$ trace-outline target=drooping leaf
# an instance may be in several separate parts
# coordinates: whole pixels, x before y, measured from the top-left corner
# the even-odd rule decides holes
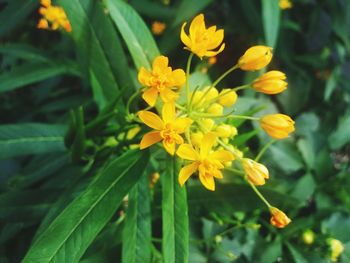
[[[179,163],[175,158],[169,158],[167,161],[166,173],[162,177],[162,208],[163,230],[163,237],[162,246],[164,262],[167,263],[184,263],[188,262],[189,246],[189,230],[187,198],[186,190],[185,186],[181,187],[178,181]]]
[[[6,44],[0,45],[0,53],[7,55],[9,55],[33,62],[34,61],[46,62],[46,63],[50,62],[50,58],[42,51],[32,46],[27,44],[17,43],[9,43],[11,44]]]
[[[123,239],[122,262],[127,263],[137,263],[150,262],[151,258],[151,210],[150,203],[149,180],[147,172],[143,177],[134,187],[130,192],[128,202],[128,206],[123,233]]]
[[[150,68],[151,63],[155,57],[159,55],[159,51],[153,38],[149,30],[143,21],[133,8],[123,1],[117,0],[105,0],[110,13],[111,17],[122,36],[128,48],[133,59],[135,65],[138,70],[142,66],[148,68]]]
[[[5,72],[0,75],[0,93],[3,92],[12,90],[50,78],[64,74],[75,75],[79,75],[79,72],[76,67],[75,63],[69,62],[71,63],[28,63],[14,68],[9,72]]]
[[[65,149],[63,141],[66,128],[64,125],[60,125],[32,123],[26,123],[24,124],[18,124],[0,125],[0,158],[7,158],[24,155],[65,151]]]
[[[24,258],[23,263],[42,262],[78,262],[81,257],[87,248],[112,216],[122,201],[124,197],[139,179],[148,160],[148,154],[132,151],[131,151],[114,160],[106,167],[81,195],[74,200],[50,225],[36,240]]]

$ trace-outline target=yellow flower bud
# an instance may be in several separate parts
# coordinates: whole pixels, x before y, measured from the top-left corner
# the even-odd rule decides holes
[[[263,165],[250,159],[246,158],[245,157],[242,161],[243,168],[248,177],[248,179],[252,184],[257,185],[264,185],[265,183],[265,179],[269,179],[269,172],[267,168]]]
[[[315,236],[313,231],[309,229],[310,230],[306,230],[302,235],[302,239],[305,244],[310,245],[314,243],[314,240]]]
[[[204,98],[203,100],[201,99],[204,94],[204,92],[200,91],[197,90],[194,94],[193,93],[192,91],[190,94],[191,98],[193,96],[192,103],[193,106],[198,107],[202,106],[204,101]]]
[[[237,93],[233,90],[232,89],[229,93],[230,89],[223,89],[220,93],[221,97],[220,97],[218,102],[223,106],[229,107],[233,105],[236,102],[237,98]],[[222,95],[223,94],[225,95]]]
[[[205,97],[205,101],[210,101],[216,98],[217,96],[218,98],[219,93],[217,89],[215,87],[211,87],[209,86],[203,89],[204,93],[209,89],[209,91],[206,95]]]
[[[164,31],[166,28],[166,24],[162,22],[156,21],[155,20],[152,24],[151,30],[152,28],[152,33],[155,35],[161,35]]]
[[[289,133],[293,132],[295,129],[294,125],[294,121],[288,116],[283,114],[270,114],[272,115],[267,115],[262,117],[260,120],[260,124],[267,134],[269,134],[272,138],[279,139],[283,139],[289,136]]]
[[[270,211],[271,215],[270,223],[274,226],[278,228],[283,228],[288,225],[291,221],[291,219],[282,211],[277,208],[273,207],[270,207]]]
[[[223,106],[217,103],[213,103],[208,109],[207,112],[211,114],[218,115],[222,115],[223,113]]]
[[[263,68],[269,64],[271,60],[273,55],[272,52],[272,48],[267,46],[254,46],[250,48],[249,48],[239,60],[238,62],[238,66],[243,70],[251,71],[258,70],[262,69]]]
[[[344,250],[344,247],[341,241],[338,240],[333,238],[327,239],[330,246],[331,252],[331,260],[334,262],[336,262]]]
[[[213,119],[205,118],[207,119],[202,119],[201,121],[201,125],[207,130],[205,131],[209,131],[212,130],[214,125],[215,125],[215,123]]]
[[[191,142],[193,145],[198,146],[200,145],[203,138],[203,133],[201,132],[194,132],[196,133],[192,133],[191,136]]]
[[[231,126],[226,124],[221,124],[223,125],[219,125],[216,129],[216,134],[218,137],[227,138],[231,137],[232,135],[232,131]]]
[[[126,138],[129,140],[133,139],[139,132],[141,129],[141,127],[140,126],[136,126],[132,128],[127,132],[127,134]]]
[[[236,127],[232,126],[230,126],[231,130],[231,137],[233,137],[237,135],[238,133],[238,131]]]
[[[258,78],[253,82],[252,86],[256,91],[261,92],[267,94],[277,94],[282,92],[286,89],[288,84],[285,80],[286,79],[286,75],[282,72],[278,71],[269,71]]]

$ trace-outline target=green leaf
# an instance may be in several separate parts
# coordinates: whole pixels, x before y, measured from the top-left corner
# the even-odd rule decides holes
[[[100,231],[110,219],[121,203],[124,197],[136,183],[139,179],[148,161],[148,153],[141,154],[139,151],[130,151],[111,162],[89,186],[86,190],[69,205],[35,241],[25,257],[22,263],[51,262],[78,262],[85,251]]]
[[[9,72],[5,72],[0,75],[0,93],[3,92],[12,90],[50,78],[64,74],[79,75],[79,74],[74,63],[28,63],[14,68]]]
[[[280,257],[282,254],[282,244],[280,239],[277,239],[272,242],[269,242],[268,246],[264,250],[264,252],[260,260],[261,263],[273,263],[277,261],[278,257]]]
[[[188,211],[186,190],[185,186],[181,187],[178,181],[179,163],[175,158],[171,158],[169,157],[167,161],[166,173],[162,177],[162,208],[163,230],[163,239],[162,246],[164,262],[167,263],[173,262],[180,263],[184,263],[188,262],[189,248],[189,226]]]
[[[308,262],[298,249],[290,244],[291,243],[286,243],[287,247],[289,250],[293,258],[295,263],[308,263]]]
[[[39,4],[37,0],[11,0],[8,5],[4,8],[0,14],[0,19],[1,23],[0,28],[0,38],[1,38],[11,31],[20,23],[27,20],[26,18],[37,6],[39,9]]]
[[[119,0],[107,0],[105,1],[110,12],[111,17],[122,36],[130,52],[137,70],[142,66],[148,68],[150,68],[151,63],[155,57],[159,55],[159,51],[153,38],[148,28],[140,17],[131,6],[124,2]]]
[[[328,139],[330,147],[334,150],[342,147],[349,142],[350,142],[350,134],[349,130],[350,124],[350,107],[346,114],[339,119],[337,128],[331,134]]]
[[[267,45],[273,48],[275,47],[277,40],[279,31],[280,17],[280,10],[278,1],[272,0],[261,0],[262,8],[262,18],[263,26],[265,37],[265,41]]]
[[[77,1],[65,0],[58,0],[59,4],[64,8],[72,25],[72,32],[70,33],[76,44],[80,60],[86,74],[94,81],[92,86],[95,99],[100,107],[106,106],[106,103],[112,101],[121,94],[121,89],[131,92],[133,86],[129,71],[128,64],[118,35],[107,15],[101,2],[92,0]]]
[[[143,177],[134,187],[129,194],[128,205],[123,233],[123,241],[122,262],[127,263],[135,263],[139,262],[142,263],[151,261],[151,210],[150,203],[149,180],[148,173],[145,173]]]
[[[32,154],[55,152],[60,152],[65,151],[64,143],[63,143],[66,127],[62,125],[57,125],[33,123],[25,123],[27,124],[22,124],[0,125],[0,158],[7,158]]]
[[[11,44],[6,44],[0,45],[0,53],[12,56],[30,61],[50,62],[50,58],[45,53],[38,49],[33,47],[33,46],[27,44],[17,43],[9,43]]]
[[[300,179],[298,181],[294,187],[293,186],[294,189],[291,195],[293,197],[299,200],[301,204],[300,203],[301,206],[305,205],[305,202],[313,195],[316,188],[316,183],[314,179],[313,178],[312,174],[306,174]]]

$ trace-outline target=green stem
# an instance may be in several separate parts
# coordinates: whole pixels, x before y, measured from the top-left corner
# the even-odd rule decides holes
[[[274,139],[273,139],[269,141],[260,151],[255,159],[256,162],[260,161],[259,160],[268,148],[275,142],[277,141]]]
[[[257,120],[261,119],[257,117],[248,116],[240,115],[232,115],[230,116],[226,116],[230,118],[242,119]]]
[[[180,109],[184,111],[186,111],[186,108],[176,103],[175,102],[175,106]]]
[[[241,160],[242,158],[235,152],[222,141],[223,140],[217,139],[218,143],[224,148],[230,152],[234,155],[236,159]]]
[[[225,170],[232,171],[230,172],[236,173],[242,176],[244,176],[245,173],[243,171],[236,169],[228,167],[225,167]]]
[[[187,103],[187,107],[189,110],[190,100],[190,93],[189,80],[190,72],[191,62],[194,54],[192,52],[189,56],[187,63],[186,70],[186,91]]]
[[[130,108],[131,104],[138,95],[139,97],[140,91],[142,89],[140,89],[132,95],[127,102],[126,108],[126,112],[127,116],[130,116]]]
[[[190,100],[189,107],[189,113],[190,113],[192,109],[192,105],[195,94],[196,93],[200,86],[198,85],[197,85],[192,93]]]
[[[237,63],[236,65],[235,65],[221,75],[218,79],[213,82],[212,86],[214,87],[229,74],[233,71],[239,67]]]
[[[260,192],[256,187],[256,186],[249,181],[247,180],[250,186],[253,190],[258,196],[266,205],[268,208],[273,207],[270,204]]]
[[[207,118],[222,118],[229,117],[235,110],[234,108],[233,110],[226,114],[220,115],[210,114],[204,113],[200,113],[194,112],[192,115],[196,117]]]

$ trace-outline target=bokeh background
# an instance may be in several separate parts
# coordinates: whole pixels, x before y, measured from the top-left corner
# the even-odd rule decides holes
[[[274,59],[267,69],[277,69],[287,73],[289,86],[285,93],[274,96],[268,96],[250,91],[241,91],[239,109],[257,116],[276,111],[290,115],[296,122],[296,131],[289,139],[273,144],[261,160],[269,167],[271,178],[262,191],[266,197],[289,215],[294,221],[283,230],[273,228],[269,223],[269,213],[262,203],[239,178],[226,176],[225,182],[216,192],[209,195],[196,184],[189,185],[188,196],[190,219],[190,262],[290,262],[301,263],[350,262],[350,51],[350,0],[293,0],[290,8],[282,9],[272,0],[193,0],[132,0],[127,2],[139,13],[152,33],[161,53],[168,56],[174,68],[184,67],[188,55],[179,39],[180,26],[199,13],[204,13],[208,25],[215,25],[225,30],[226,49],[213,60],[195,60],[198,81],[204,81],[207,72],[212,80],[233,65],[246,49],[253,45],[264,44],[273,47]],[[20,262],[28,250],[34,236],[49,224],[86,186],[92,179],[86,172],[109,154],[117,154],[124,146],[115,144],[116,131],[122,132],[121,127],[111,125],[102,131],[110,140],[94,137],[94,128],[86,131],[84,153],[67,153],[66,146],[73,147],[80,142],[66,140],[66,145],[50,142],[44,146],[36,144],[24,146],[10,145],[7,138],[26,139],[28,128],[63,137],[73,116],[76,130],[83,110],[85,121],[91,121],[105,104],[100,95],[89,87],[99,85],[88,79],[85,64],[93,63],[103,71],[103,64],[95,53],[85,53],[91,43],[87,40],[78,43],[67,32],[37,30],[39,2],[30,0],[0,0],[0,122],[0,262]],[[124,53],[121,57],[114,47],[114,25],[104,20],[110,14],[100,1],[86,1],[95,3],[99,8],[87,9],[86,17],[74,17],[92,25],[108,56],[115,58],[109,65],[119,73],[118,81],[136,87],[136,72],[124,42],[118,41]],[[120,262],[123,223],[118,221],[126,207],[125,201],[116,214],[113,223],[108,224],[89,247],[80,262]],[[159,191],[159,182],[152,184],[152,225],[153,229],[152,262],[160,262],[161,217]],[[248,156],[253,156],[269,139],[250,123],[242,123],[241,130],[249,132],[235,140]],[[252,80],[262,73],[237,71],[225,79],[221,87],[235,87]],[[127,85],[123,92],[125,99],[132,94],[134,89]],[[120,68],[120,64],[131,72],[129,80]],[[118,111],[115,117],[123,123],[123,111]],[[48,123],[52,125],[31,127],[29,123]],[[79,12],[70,10],[68,18]],[[94,165],[87,156],[94,156]]]

